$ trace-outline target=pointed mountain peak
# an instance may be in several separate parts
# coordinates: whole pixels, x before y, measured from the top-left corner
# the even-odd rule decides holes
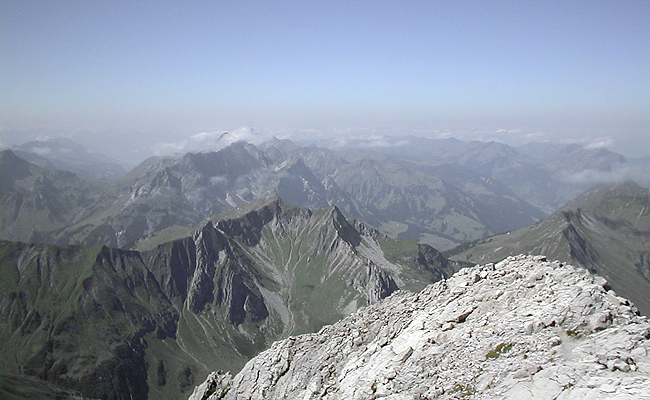
[[[253,145],[245,142],[237,142],[217,151],[194,153],[188,153],[178,159],[174,162],[180,170],[190,172],[198,172],[204,177],[227,176],[233,177],[238,176],[259,168],[266,168],[269,163],[262,152]]]
[[[229,210],[214,217],[210,220],[216,223],[222,220],[229,220],[241,218],[251,213],[258,213],[262,210],[269,209],[277,212],[288,207],[292,207],[284,202],[277,196],[270,197],[252,202],[244,206]]]
[[[0,151],[0,166],[3,166],[7,164],[22,163],[28,163],[27,161],[17,156],[15,152],[11,150],[7,149],[8,150],[4,150]]]
[[[16,155],[12,150],[5,150],[0,152],[0,182],[3,187],[9,187],[17,180],[23,179],[31,175],[37,170],[41,168],[33,164]]]
[[[294,150],[300,147],[288,139],[280,139],[274,136],[272,138],[262,144],[260,147],[264,149],[268,147],[273,146],[281,150],[287,151]]]
[[[354,225],[350,223],[338,207],[334,206],[313,210],[309,208],[290,205],[278,197],[271,197],[230,211],[219,215],[211,220],[215,227],[233,237],[237,237],[250,244],[256,243],[263,226],[275,220],[282,224],[296,225],[304,227],[308,225],[332,226],[337,235],[355,248],[361,241],[361,237]]]
[[[340,237],[354,247],[358,246],[361,242],[361,236],[359,232],[354,225],[350,223],[342,213],[336,206],[332,206],[330,214],[332,218],[333,223]]]
[[[313,171],[307,166],[302,158],[295,158],[288,163],[285,169],[288,172],[301,176],[307,176],[311,177],[314,176]]]

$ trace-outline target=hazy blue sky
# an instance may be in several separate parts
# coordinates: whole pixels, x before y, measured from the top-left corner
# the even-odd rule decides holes
[[[630,154],[650,154],[650,1],[119,1],[57,1],[3,0],[0,4],[0,125],[0,144],[14,141],[18,132],[40,133],[57,132],[83,137],[86,142],[102,140],[125,148],[124,140],[148,146],[157,142],[178,142],[192,134],[251,126],[259,133],[300,131],[406,133],[423,132],[433,137],[450,133],[462,139],[547,140],[601,141]]]

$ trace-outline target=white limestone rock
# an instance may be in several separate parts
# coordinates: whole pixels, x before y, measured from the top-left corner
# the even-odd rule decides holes
[[[191,399],[375,399],[576,399],[650,399],[650,323],[636,312],[630,303],[605,289],[606,281],[589,273],[584,269],[547,261],[544,257],[516,256],[498,263],[464,269],[448,279],[429,286],[419,293],[398,292],[381,302],[361,310],[317,333],[294,337],[274,343],[272,347],[253,359],[233,378],[223,374],[212,376],[196,390]]]

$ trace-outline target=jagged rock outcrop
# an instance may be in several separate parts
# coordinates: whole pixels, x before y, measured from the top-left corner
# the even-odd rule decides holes
[[[650,399],[650,324],[630,302],[616,295],[604,279],[583,269],[548,261],[542,256],[507,257],[503,262],[463,269],[450,278],[431,285],[419,293],[397,292],[383,301],[356,312],[336,324],[324,327],[317,333],[299,336],[280,341],[253,359],[233,378],[228,373],[216,372],[197,388],[190,399],[268,399],[291,398],[363,399],[380,398],[446,399],[459,398],[488,399]]]

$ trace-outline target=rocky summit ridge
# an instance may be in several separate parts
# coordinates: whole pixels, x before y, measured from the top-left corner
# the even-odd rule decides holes
[[[383,301],[361,309],[335,324],[323,327],[320,331],[279,341],[253,359],[235,376],[220,371],[211,374],[206,381],[195,389],[190,400],[239,399],[319,398],[334,399],[458,399],[462,398],[481,399],[650,399],[650,324],[629,301],[616,295],[602,277],[592,274],[585,269],[547,260],[542,256],[515,256],[499,262],[463,269],[451,277],[428,286],[418,293],[399,291]]]

